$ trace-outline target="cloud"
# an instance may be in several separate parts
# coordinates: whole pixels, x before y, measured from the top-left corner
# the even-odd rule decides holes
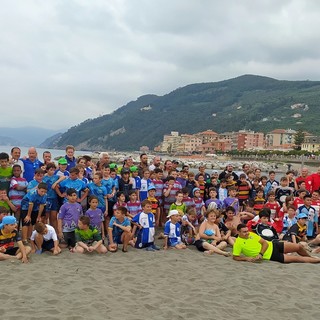
[[[0,82],[1,90],[0,101],[2,113],[0,123],[3,127],[11,124],[15,126],[32,125],[54,129],[69,127],[91,118],[108,113],[143,94],[152,93],[162,95],[188,83],[218,81],[248,73],[257,74],[283,79],[294,80],[306,79],[319,80],[319,36],[317,31],[320,23],[317,14],[320,8],[320,3],[314,0],[306,1],[295,0],[229,1],[225,2],[205,0],[174,1],[122,0],[107,1],[99,0],[86,0],[29,1],[3,0],[0,15]]]

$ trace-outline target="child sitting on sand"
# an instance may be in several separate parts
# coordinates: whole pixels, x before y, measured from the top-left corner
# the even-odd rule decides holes
[[[168,216],[166,217],[170,219],[165,223],[164,232],[164,250],[168,249],[168,247],[172,247],[178,249],[186,249],[186,245],[181,241],[181,233],[180,216],[178,210],[170,210]]]
[[[51,225],[45,224],[41,222],[37,222],[35,225],[35,229],[32,234],[31,237],[31,242],[32,252],[34,253],[41,254],[43,250],[47,251],[51,251],[54,255],[60,254],[61,250],[59,246],[59,242],[55,230]]]
[[[152,203],[148,200],[144,200],[141,205],[143,211],[137,215],[131,220],[134,225],[132,233],[135,235],[135,231],[139,228],[137,238],[134,243],[136,248],[143,249],[141,248],[146,248],[147,251],[153,251],[161,249],[154,244],[155,226],[155,216],[151,213],[152,207]]]
[[[76,248],[75,246],[74,252],[79,253],[91,252],[95,251],[101,254],[107,253],[107,248],[103,245],[101,236],[99,231],[95,228],[90,226],[90,218],[86,216],[81,216],[78,222],[78,226],[75,230]]]
[[[125,207],[119,207],[115,212],[113,217],[111,218],[108,229],[108,234],[109,244],[108,249],[112,252],[116,252],[119,244],[123,244],[122,251],[127,253],[127,247],[129,242],[131,238],[131,224],[129,218],[125,216],[129,213]]]
[[[17,229],[17,221],[15,217],[11,216],[4,216],[0,225],[0,260],[7,260],[13,257],[20,260],[24,263],[28,263],[28,256],[32,249],[28,246],[25,246],[18,235]],[[14,242],[17,242],[18,247],[14,247]]]

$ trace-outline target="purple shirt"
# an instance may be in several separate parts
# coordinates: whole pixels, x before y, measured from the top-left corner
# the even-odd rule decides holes
[[[92,226],[96,228],[101,232],[101,223],[103,220],[102,218],[103,214],[101,210],[101,209],[98,208],[94,210],[90,209],[88,209],[85,214],[86,217],[87,215],[90,219],[90,226]]]
[[[58,216],[59,217],[57,218],[62,220],[62,231],[65,232],[71,232],[75,230],[78,225],[78,221],[80,216],[83,215],[82,206],[78,203],[71,203],[67,202],[61,206]]]

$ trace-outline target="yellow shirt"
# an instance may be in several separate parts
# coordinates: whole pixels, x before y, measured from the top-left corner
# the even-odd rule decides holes
[[[254,257],[258,255],[261,251],[262,246],[259,241],[260,241],[261,237],[256,234],[250,231],[248,239],[240,238],[241,237],[236,238],[236,240],[233,247],[233,255],[236,256],[240,256],[242,252],[242,254],[248,257]],[[263,259],[268,260],[270,260],[272,254],[273,248],[272,242],[268,241],[267,240],[268,246],[268,247],[263,256]]]

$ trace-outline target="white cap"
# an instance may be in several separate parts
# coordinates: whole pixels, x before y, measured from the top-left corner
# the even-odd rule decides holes
[[[167,214],[167,218],[169,218],[174,215],[179,215],[179,214],[178,210],[170,210],[168,216]]]

